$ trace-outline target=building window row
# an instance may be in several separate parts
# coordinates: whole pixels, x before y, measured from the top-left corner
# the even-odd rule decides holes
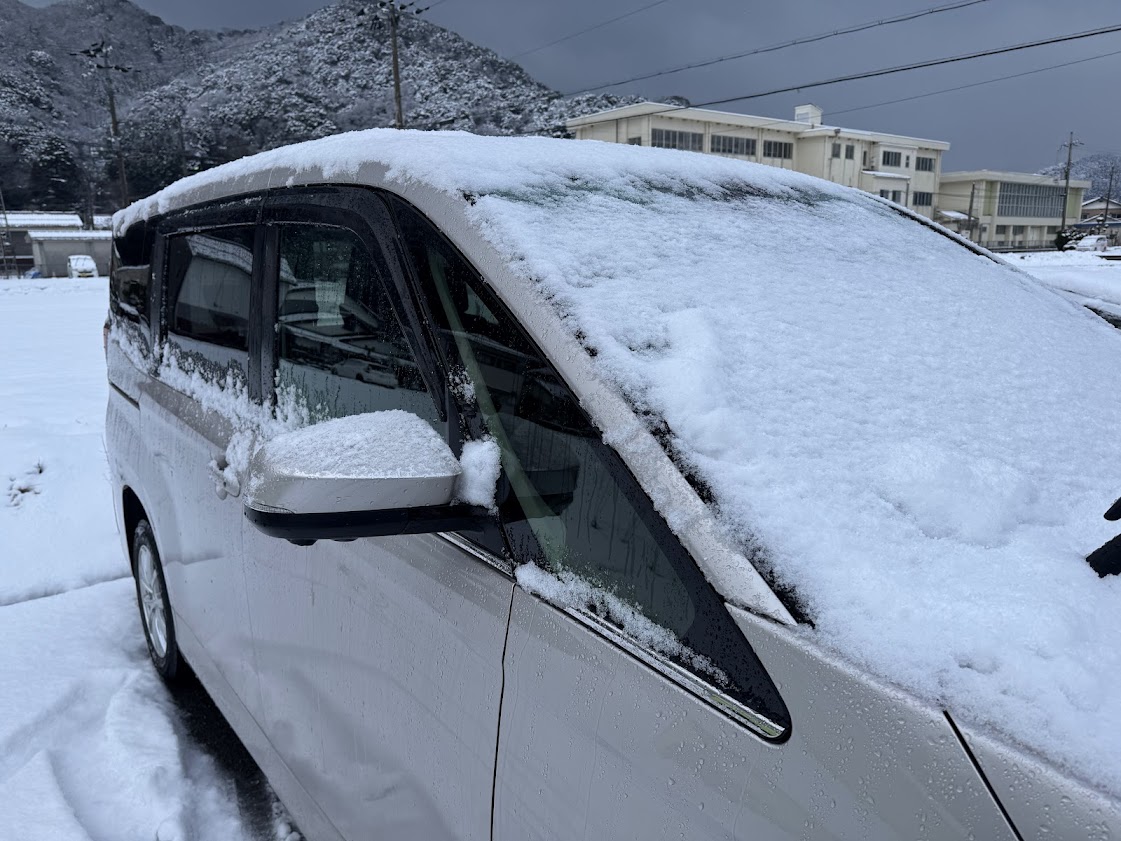
[[[794,147],[792,142],[765,140],[763,144],[763,158],[792,159]]]
[[[890,190],[880,190],[879,194],[881,198],[888,199],[896,203],[902,203],[903,197],[902,191],[898,190],[888,191]]]
[[[933,193],[929,192],[915,191],[912,195],[912,204],[916,207],[931,207],[933,204]]]
[[[755,138],[727,136],[715,134],[710,137],[710,152],[717,154],[724,154],[748,156],[755,156],[757,146]]]
[[[651,133],[652,146],[656,147],[703,152],[703,133],[698,133],[654,128]]]
[[[931,157],[917,156],[915,162],[915,167],[916,171],[927,172],[935,172],[935,158]]]
[[[902,153],[897,151],[888,151],[884,150],[882,154],[882,166],[899,167],[902,165]]]
[[[997,213],[1002,216],[1039,218],[1044,217],[1061,217],[1065,198],[1063,188],[1057,185],[1033,184],[1024,184],[1001,182],[999,188]]]

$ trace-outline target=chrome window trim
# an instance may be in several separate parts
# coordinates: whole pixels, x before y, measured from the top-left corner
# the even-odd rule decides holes
[[[768,741],[780,741],[787,735],[788,729],[743,704],[672,661],[638,644],[602,618],[580,608],[558,606],[561,610],[593,631],[632,655],[687,692]]]
[[[512,562],[502,559],[485,549],[477,545],[458,534],[453,532],[440,532],[435,535],[484,563],[510,577],[514,576],[514,570]]]

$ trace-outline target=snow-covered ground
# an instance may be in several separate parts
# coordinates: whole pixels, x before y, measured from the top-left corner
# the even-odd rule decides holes
[[[254,835],[239,803],[233,778],[188,732],[188,720],[149,665],[128,570],[114,522],[102,441],[107,390],[101,332],[108,300],[105,279],[0,281],[0,478],[5,493],[0,498],[0,839],[41,839],[85,841],[120,839],[247,839]]]
[[[1009,263],[1028,272],[1046,285],[1073,293],[1085,304],[1108,314],[1121,316],[1121,248],[1113,248],[1106,253],[1110,256],[1118,256],[1118,260],[1108,260],[1096,253],[1072,251],[1032,253],[1011,253],[1002,255]]]

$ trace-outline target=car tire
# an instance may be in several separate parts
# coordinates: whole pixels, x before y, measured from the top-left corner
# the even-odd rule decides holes
[[[152,528],[147,520],[141,519],[133,530],[132,545],[132,560],[138,607],[151,661],[160,677],[167,683],[174,683],[179,673],[179,655],[164,575]]]

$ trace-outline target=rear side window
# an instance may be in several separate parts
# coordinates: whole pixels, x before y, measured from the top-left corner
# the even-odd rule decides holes
[[[123,236],[115,238],[110,275],[110,311],[118,317],[137,322],[147,322],[151,268],[152,237],[147,230],[147,226],[141,223],[131,226]]]
[[[175,334],[239,350],[247,350],[250,296],[252,284],[254,227],[242,226],[172,237],[168,244],[168,261],[169,289],[174,290],[169,322],[170,331]]]

